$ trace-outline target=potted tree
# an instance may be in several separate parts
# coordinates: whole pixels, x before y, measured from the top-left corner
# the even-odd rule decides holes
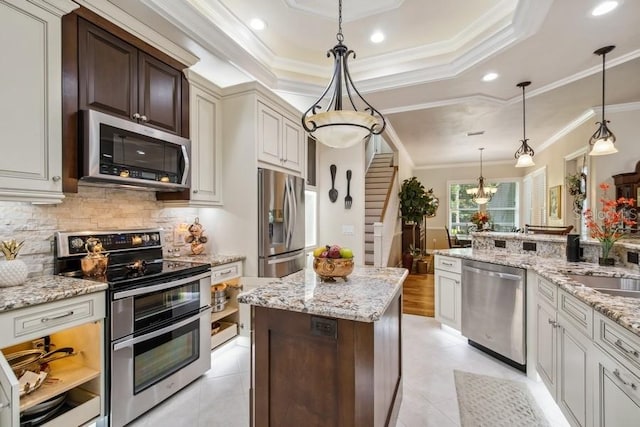
[[[420,224],[426,215],[434,216],[438,205],[438,200],[433,194],[433,190],[426,191],[424,186],[414,177],[403,181],[399,194],[400,202],[400,212],[405,225],[410,225],[411,235],[411,243],[410,248],[403,255],[403,266],[411,271],[413,263],[414,255],[416,253],[415,246],[415,230],[416,224]]]

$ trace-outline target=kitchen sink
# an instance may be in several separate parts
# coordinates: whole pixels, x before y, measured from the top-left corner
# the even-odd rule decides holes
[[[583,285],[594,289],[600,292],[615,296],[622,296],[627,297],[640,298],[640,279],[619,277],[608,277],[584,275],[575,275],[569,274],[568,277],[577,282]]]

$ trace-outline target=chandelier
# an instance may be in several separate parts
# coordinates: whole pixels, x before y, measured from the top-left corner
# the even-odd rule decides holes
[[[485,204],[489,202],[493,196],[497,191],[497,187],[490,186],[485,189],[484,182],[484,178],[482,175],[482,152],[485,148],[479,148],[480,152],[480,175],[478,179],[478,187],[474,188],[470,188],[466,190],[467,195],[472,195],[472,200],[479,205]]]
[[[355,60],[356,55],[354,51],[349,49],[343,44],[344,38],[342,31],[342,0],[339,0],[339,9],[338,32],[336,36],[338,43],[327,52],[327,57],[334,56],[334,69],[330,82],[320,97],[302,116],[302,124],[305,130],[309,133],[318,141],[328,146],[336,148],[346,148],[363,141],[372,134],[377,135],[382,133],[386,126],[386,122],[382,114],[369,104],[358,91],[353,83],[348,67],[348,59],[351,54]],[[326,98],[330,90],[333,90],[328,102],[326,110],[322,112],[321,102]],[[343,109],[343,98],[346,94],[345,104],[350,105],[350,109]],[[358,111],[359,106],[362,111]]]
[[[535,164],[533,160],[534,151],[528,144],[528,140],[526,137],[526,127],[525,104],[525,88],[531,84],[530,80],[516,84],[517,86],[522,88],[522,98],[523,126],[523,138],[521,141],[522,144],[519,148],[515,153],[515,157],[517,160],[516,167],[525,167],[534,166]]]
[[[588,155],[594,156],[612,154],[618,152],[618,151],[614,145],[616,138],[614,134],[609,130],[607,125],[609,121],[605,119],[605,60],[606,54],[612,51],[616,46],[606,46],[595,51],[594,54],[602,56],[602,112],[601,121],[596,123],[599,127],[589,140],[589,144],[592,148]]]

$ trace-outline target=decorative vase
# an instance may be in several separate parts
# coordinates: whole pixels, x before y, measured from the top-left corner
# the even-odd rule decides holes
[[[604,266],[614,266],[615,263],[614,258],[608,258],[610,257],[605,258],[603,257],[599,257],[599,265]]]
[[[20,285],[26,282],[28,271],[27,265],[20,259],[5,260],[5,259],[0,261],[0,287],[7,287]]]
[[[403,267],[407,269],[411,273],[413,265],[413,261],[414,259],[413,254],[409,251],[408,251],[403,254],[402,259],[402,263]]]

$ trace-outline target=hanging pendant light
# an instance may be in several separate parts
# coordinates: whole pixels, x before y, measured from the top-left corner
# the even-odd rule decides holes
[[[599,126],[595,133],[590,138],[589,143],[592,148],[589,155],[595,156],[612,154],[618,152],[618,151],[614,144],[616,140],[615,135],[609,130],[607,125],[609,121],[605,119],[605,62],[606,54],[612,51],[616,46],[606,46],[595,51],[594,54],[602,56],[602,112],[601,121],[596,123]]]
[[[517,160],[516,167],[528,167],[536,165],[533,160],[534,151],[528,144],[528,140],[526,137],[526,127],[525,104],[525,88],[531,84],[530,80],[516,84],[518,85],[516,86],[522,88],[522,98],[523,126],[523,138],[521,141],[522,144],[519,148],[515,153],[515,157]]]
[[[497,187],[491,187],[485,188],[484,183],[484,178],[482,175],[482,152],[485,148],[479,148],[480,152],[480,175],[478,179],[478,188],[473,188],[467,189],[466,192],[468,195],[472,195],[472,200],[476,203],[480,205],[488,203],[497,191]]]
[[[302,125],[316,140],[328,146],[336,148],[346,148],[363,141],[372,134],[377,135],[382,133],[386,125],[384,117],[364,99],[354,85],[348,69],[348,59],[350,55],[356,56],[355,52],[343,44],[344,38],[342,31],[342,0],[339,0],[339,9],[338,32],[336,36],[338,44],[327,52],[327,57],[334,56],[334,72],[327,87],[320,97],[302,116]],[[332,88],[333,90],[327,105],[326,111],[320,112],[323,108],[320,104]],[[351,109],[343,110],[343,93],[346,93]],[[363,110],[358,112],[358,105]]]

